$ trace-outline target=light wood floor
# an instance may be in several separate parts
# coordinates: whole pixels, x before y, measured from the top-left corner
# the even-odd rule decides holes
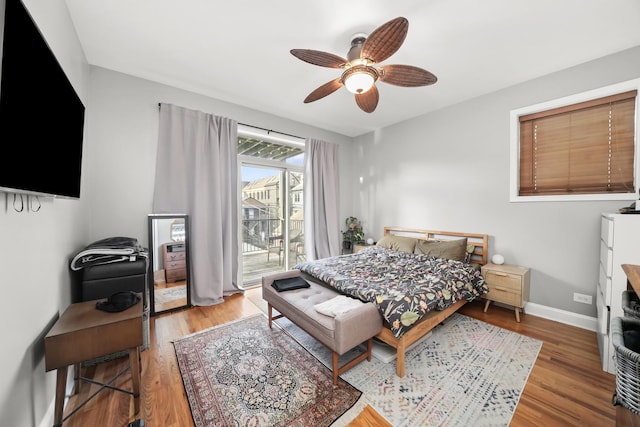
[[[615,386],[615,377],[601,370],[595,333],[526,314],[521,316],[521,323],[516,323],[513,311],[493,305],[483,314],[483,302],[473,302],[462,308],[462,313],[487,322],[544,341],[543,346],[529,378],[511,423],[512,426],[614,426],[616,410],[611,401]],[[175,356],[172,340],[203,329],[262,312],[246,295],[238,294],[225,298],[225,303],[209,307],[196,307],[150,318],[150,348],[142,352],[142,382],[141,413],[136,417],[133,413],[133,400],[129,395],[111,390],[102,391],[64,423],[65,427],[93,426],[124,427],[137,418],[144,419],[146,427],[183,427],[194,426]],[[125,358],[107,362],[85,369],[84,375],[99,380],[108,380],[127,364]],[[64,413],[69,413],[79,403],[99,387],[84,382],[80,393],[71,397]],[[379,426],[375,412],[368,411],[353,423],[354,427]],[[131,387],[125,374],[114,385],[125,388]],[[247,290],[247,294],[260,295],[260,288]]]

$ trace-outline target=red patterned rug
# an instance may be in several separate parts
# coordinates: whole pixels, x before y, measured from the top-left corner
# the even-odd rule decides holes
[[[333,386],[332,372],[278,326],[274,323],[273,329],[269,330],[267,318],[261,314],[205,330],[174,341],[176,354],[194,421],[196,427],[215,426],[328,426],[356,403],[363,393],[340,378],[337,387]]]

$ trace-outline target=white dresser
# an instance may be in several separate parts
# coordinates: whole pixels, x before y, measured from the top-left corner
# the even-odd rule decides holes
[[[615,353],[610,334],[610,326],[612,318],[624,316],[622,305],[622,292],[627,289],[627,278],[621,266],[623,264],[640,264],[640,215],[632,214],[604,213],[601,217],[600,259],[598,289],[596,296],[596,302],[598,321],[598,329],[597,334],[603,370],[615,375],[616,369],[614,357]]]

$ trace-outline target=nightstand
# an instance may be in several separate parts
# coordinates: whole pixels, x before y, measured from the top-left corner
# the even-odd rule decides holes
[[[514,306],[516,321],[520,322],[520,312],[524,307],[524,302],[528,300],[529,296],[530,274],[530,268],[504,264],[500,265],[492,264],[487,264],[481,267],[482,274],[489,288],[489,292],[485,296],[486,300],[484,312],[486,312],[491,301],[497,302],[509,305]]]
[[[353,247],[353,253],[357,253],[362,250],[369,247],[374,246],[376,245],[374,244],[371,245],[364,243],[360,244],[354,244]]]

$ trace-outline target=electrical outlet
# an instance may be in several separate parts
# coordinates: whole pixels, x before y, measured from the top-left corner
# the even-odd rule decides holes
[[[578,293],[574,293],[573,296],[573,301],[578,302],[586,304],[592,304],[592,296],[590,295],[582,294]]]

